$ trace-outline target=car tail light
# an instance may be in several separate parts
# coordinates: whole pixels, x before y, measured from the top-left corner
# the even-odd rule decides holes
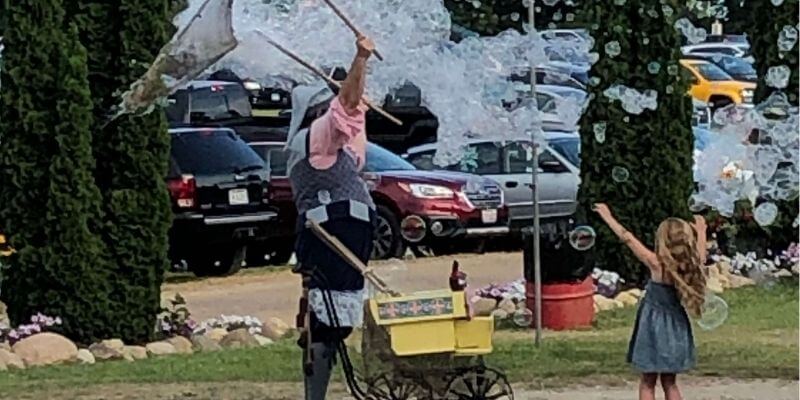
[[[196,191],[197,187],[195,178],[191,175],[182,175],[180,178],[168,180],[168,188],[172,198],[175,200],[179,208],[193,208],[196,204]]]

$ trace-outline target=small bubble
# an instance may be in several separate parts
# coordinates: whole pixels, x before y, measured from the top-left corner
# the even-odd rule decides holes
[[[574,229],[569,233],[570,246],[579,251],[586,251],[590,249],[595,245],[596,239],[596,232],[591,226],[585,225],[574,227]]]
[[[510,14],[510,19],[515,22],[519,20],[520,18],[520,14],[517,12],[512,12],[514,13]]]
[[[754,209],[753,213],[754,219],[759,225],[763,227],[771,225],[776,219],[778,214],[778,208],[774,203],[770,202],[766,202],[761,204]]]
[[[608,42],[605,46],[605,51],[607,55],[611,57],[615,57],[621,53],[621,47],[618,41],[610,41],[612,42]]]
[[[625,168],[620,166],[616,166],[612,168],[612,178],[615,182],[620,183],[624,183],[629,179],[630,175],[629,171]]]
[[[671,65],[667,67],[667,70],[668,74],[674,76],[678,74],[678,66],[676,65]]]
[[[648,72],[655,75],[659,73],[661,69],[661,67],[660,63],[653,61],[648,64]]]
[[[594,124],[593,125],[593,129],[595,140],[599,143],[604,143],[606,138],[607,123],[605,122],[599,122]]]
[[[512,317],[514,324],[519,327],[526,328],[530,328],[533,322],[533,318],[534,314],[530,309],[526,308],[522,308],[515,311]]]

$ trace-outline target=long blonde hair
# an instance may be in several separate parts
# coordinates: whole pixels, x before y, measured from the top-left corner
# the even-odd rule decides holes
[[[668,218],[659,225],[656,233],[655,244],[656,254],[661,267],[673,280],[682,304],[689,314],[695,317],[700,317],[706,285],[706,276],[702,268],[703,264],[697,244],[697,236],[693,227],[687,222],[678,218]]]

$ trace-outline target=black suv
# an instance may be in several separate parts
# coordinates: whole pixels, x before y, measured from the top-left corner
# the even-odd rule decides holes
[[[171,196],[174,213],[174,220],[170,233],[170,255],[173,263],[178,264],[185,260],[192,272],[199,276],[222,275],[234,273],[242,266],[248,245],[268,238],[276,214],[268,203],[269,173],[262,159],[230,128],[207,127],[171,128],[171,158],[167,184]]]

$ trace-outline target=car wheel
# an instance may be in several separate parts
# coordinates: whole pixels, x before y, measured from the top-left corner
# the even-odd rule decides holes
[[[294,247],[289,243],[285,244],[273,250],[269,256],[268,263],[273,266],[282,266],[288,264],[294,251]]]
[[[288,239],[248,245],[247,254],[247,267],[278,266],[287,265],[294,251],[293,240]]]
[[[405,244],[400,233],[400,227],[397,218],[391,210],[384,206],[377,206],[377,223],[373,240],[372,259],[388,259],[402,256],[405,251]]]
[[[199,277],[218,276],[226,276],[234,274],[240,270],[246,258],[247,246],[227,246],[218,251],[207,251],[201,252],[193,256],[189,262],[189,267],[194,274]]]

